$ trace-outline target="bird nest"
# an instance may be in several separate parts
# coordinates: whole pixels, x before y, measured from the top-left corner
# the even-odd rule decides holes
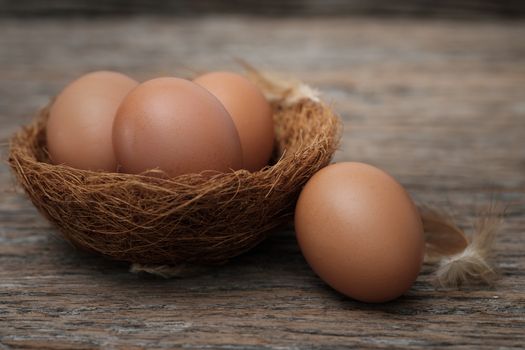
[[[246,75],[259,86],[273,106],[276,137],[272,164],[257,172],[242,170],[229,173],[214,173],[188,174],[171,178],[80,170],[68,166],[50,164],[46,147],[45,131],[50,106],[43,109],[34,120],[14,135],[10,143],[9,163],[17,179],[33,203],[44,216],[57,227],[64,237],[78,247],[118,260],[144,264],[219,264],[252,248],[265,238],[271,230],[285,223],[291,218],[299,192],[310,177],[330,162],[340,139],[341,121],[331,109],[319,100],[314,90],[301,83],[264,76],[250,69]]]

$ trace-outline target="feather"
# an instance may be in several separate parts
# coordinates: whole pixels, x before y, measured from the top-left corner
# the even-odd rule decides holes
[[[168,279],[173,278],[181,278],[194,276],[199,275],[206,271],[209,267],[202,266],[182,263],[177,265],[150,265],[135,263],[133,263],[130,268],[130,272],[136,274],[145,273]]]
[[[468,244],[468,240],[464,233],[455,223],[452,217],[443,211],[433,207],[427,206],[420,206],[419,210],[423,224],[426,245],[425,262],[435,262],[439,260],[444,256],[450,256],[464,251]]]
[[[481,284],[492,285],[499,276],[493,266],[492,252],[496,235],[501,227],[504,210],[493,203],[486,209],[480,213],[475,224],[474,231],[470,244],[461,252],[450,256],[444,256],[439,263],[439,266],[436,272],[435,285],[444,288],[458,288],[464,285]]]
[[[320,101],[319,97],[320,93],[319,91],[295,79],[288,79],[265,72],[264,74],[259,71],[247,62],[241,59],[237,59],[237,61],[244,69],[249,80],[253,82],[263,93],[270,102],[276,102],[282,105],[287,106],[293,105],[303,99],[308,99],[316,102]]]

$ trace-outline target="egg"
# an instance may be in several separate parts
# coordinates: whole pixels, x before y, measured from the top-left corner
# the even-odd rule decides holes
[[[52,103],[46,127],[47,148],[51,162],[55,164],[64,164],[80,169],[110,171],[116,171],[116,161],[112,145],[112,124],[118,107],[126,94],[139,83],[124,74],[108,71],[97,71],[82,76],[65,87]]]
[[[250,171],[257,171],[267,165],[271,156],[274,143],[274,127],[271,107],[261,92],[254,84],[244,77],[238,74],[230,72],[212,72],[197,77],[194,82],[204,87],[219,99],[232,118],[238,131],[243,151],[243,158],[244,168]]]
[[[164,77],[150,80],[139,85],[128,94],[118,109],[113,126],[113,144],[120,171],[135,174],[158,168],[171,177],[189,173],[196,173],[208,170],[223,172],[242,168],[242,150],[238,134],[234,124],[228,113],[222,105],[212,94],[202,87],[188,80],[172,77]]]
[[[315,174],[306,184],[299,197],[295,212],[295,224],[296,236],[303,255],[316,274],[328,284],[339,292],[357,300],[365,302],[384,302],[397,298],[409,289],[419,274],[422,264],[424,252],[424,240],[422,222],[417,208],[404,188],[392,177],[385,172],[370,165],[354,162],[344,162],[327,166]]]

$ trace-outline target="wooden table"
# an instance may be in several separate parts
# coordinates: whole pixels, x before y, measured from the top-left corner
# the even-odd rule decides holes
[[[186,76],[195,71],[214,69],[238,69],[233,57],[241,57],[261,68],[297,77],[319,88],[345,120],[343,144],[335,159],[365,161],[384,168],[400,180],[419,202],[429,203],[452,211],[462,227],[469,229],[478,209],[493,199],[509,205],[506,222],[496,244],[496,260],[502,276],[495,287],[472,287],[457,291],[437,290],[430,284],[433,268],[427,265],[408,295],[388,304],[369,305],[349,300],[327,287],[311,271],[298,250],[292,228],[276,232],[256,249],[198,277],[167,280],[128,273],[129,266],[78,251],[63,241],[14,184],[6,165],[0,165],[0,349],[94,349],[182,348],[193,349],[277,349],[410,348],[454,346],[459,349],[523,348],[525,344],[525,31],[524,22],[351,19],[268,19],[244,17],[203,17],[194,19],[143,17],[122,19],[0,19],[0,138],[5,151],[7,138],[69,81],[84,72],[97,69],[117,69],[140,79],[172,74]]]

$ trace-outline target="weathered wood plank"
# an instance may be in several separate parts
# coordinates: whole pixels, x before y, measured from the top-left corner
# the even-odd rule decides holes
[[[344,140],[336,160],[360,160],[375,164],[394,174],[418,200],[451,209],[463,227],[468,228],[479,207],[494,198],[509,204],[507,221],[495,247],[502,278],[495,287],[451,291],[435,290],[430,283],[432,268],[427,265],[408,295],[385,305],[365,305],[342,297],[324,285],[309,269],[297,248],[291,228],[279,231],[251,252],[201,276],[174,281],[129,274],[127,266],[81,252],[65,243],[13,185],[6,165],[0,167],[0,349],[133,348],[305,349],[454,347],[464,349],[522,348],[525,341],[525,64],[525,24],[513,22],[384,21],[347,19],[250,19],[233,17],[187,20],[150,17],[128,19],[0,20],[0,138],[2,142],[68,81],[85,71],[104,68],[120,70],[143,80],[161,74],[189,75],[194,69],[237,68],[232,58],[239,55],[255,65],[302,78],[321,89],[345,120]]]
[[[156,0],[48,0],[44,2],[36,0],[0,0],[0,15],[9,16],[54,16],[67,17],[72,15],[83,16],[146,14],[175,15],[235,14],[291,16],[312,16],[327,15],[331,16],[352,15],[403,16],[469,18],[522,18],[525,14],[525,6],[521,0],[434,0],[430,1],[404,0],[387,1],[375,0],[266,0],[225,1],[203,0],[198,1],[186,0],[170,1]]]

